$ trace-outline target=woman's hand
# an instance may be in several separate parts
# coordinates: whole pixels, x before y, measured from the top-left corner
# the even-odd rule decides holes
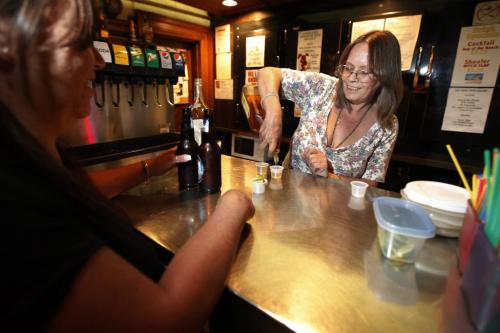
[[[151,176],[159,176],[163,174],[171,169],[176,166],[177,163],[183,163],[187,162],[191,160],[191,156],[186,154],[176,155],[177,147],[172,147],[159,155],[147,161],[150,168]]]
[[[314,175],[318,175],[326,178],[328,171],[328,160],[324,152],[317,148],[308,148],[301,155],[303,159],[308,165],[311,171]]]
[[[235,216],[235,221],[244,222],[251,218],[254,214],[255,210],[253,203],[245,193],[239,190],[232,189],[225,192],[220,198],[217,204],[216,212],[217,211],[223,212],[225,216]]]
[[[268,145],[268,149],[269,155],[273,155],[280,142],[282,131],[282,116],[281,107],[279,101],[275,101],[279,110],[279,111],[270,112],[266,112],[266,116],[260,128],[259,132],[261,143],[264,147]],[[268,102],[271,104],[271,101]]]

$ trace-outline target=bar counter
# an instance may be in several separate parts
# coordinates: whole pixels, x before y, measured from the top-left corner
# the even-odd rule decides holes
[[[222,156],[222,193],[234,187],[250,194],[257,210],[250,222],[251,230],[242,242],[227,282],[228,290],[292,330],[299,332],[432,332],[440,330],[442,301],[448,270],[455,263],[457,240],[438,237],[427,241],[415,264],[397,264],[384,259],[378,247],[376,235],[377,227],[371,201],[375,196],[399,196],[399,194],[369,187],[365,199],[356,199],[350,196],[350,184],[341,181],[315,177],[292,170],[285,170],[282,182],[269,181],[265,193],[258,195],[251,195],[251,179],[256,175],[254,162],[232,157]],[[179,191],[176,169],[134,189],[116,199],[137,222],[136,228],[170,252],[175,253],[198,228],[213,210],[220,194],[205,195],[195,191]]]

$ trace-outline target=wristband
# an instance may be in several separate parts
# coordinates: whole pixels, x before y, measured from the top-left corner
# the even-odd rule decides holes
[[[267,93],[262,97],[260,103],[263,110],[264,108],[264,101],[269,97],[275,96],[278,97],[278,94],[275,92],[269,92]]]

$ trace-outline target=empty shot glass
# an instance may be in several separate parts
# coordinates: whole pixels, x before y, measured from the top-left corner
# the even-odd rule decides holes
[[[365,196],[368,186],[368,184],[364,182],[360,181],[351,181],[351,192],[352,196],[359,198],[363,198]]]

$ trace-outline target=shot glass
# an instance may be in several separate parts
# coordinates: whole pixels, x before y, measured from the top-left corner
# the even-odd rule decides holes
[[[270,166],[271,178],[274,179],[281,179],[282,177],[284,167],[279,165],[272,165],[274,166]]]
[[[363,198],[365,196],[368,186],[368,184],[364,182],[360,181],[351,181],[351,192],[352,196],[359,198]]]
[[[267,183],[267,179],[263,179],[258,177],[259,178],[254,178],[252,181],[252,190],[254,194],[261,194],[265,192],[266,185]]]
[[[257,175],[262,177],[267,180],[267,176],[269,164],[265,162],[258,162],[254,164],[256,165],[256,167]]]

